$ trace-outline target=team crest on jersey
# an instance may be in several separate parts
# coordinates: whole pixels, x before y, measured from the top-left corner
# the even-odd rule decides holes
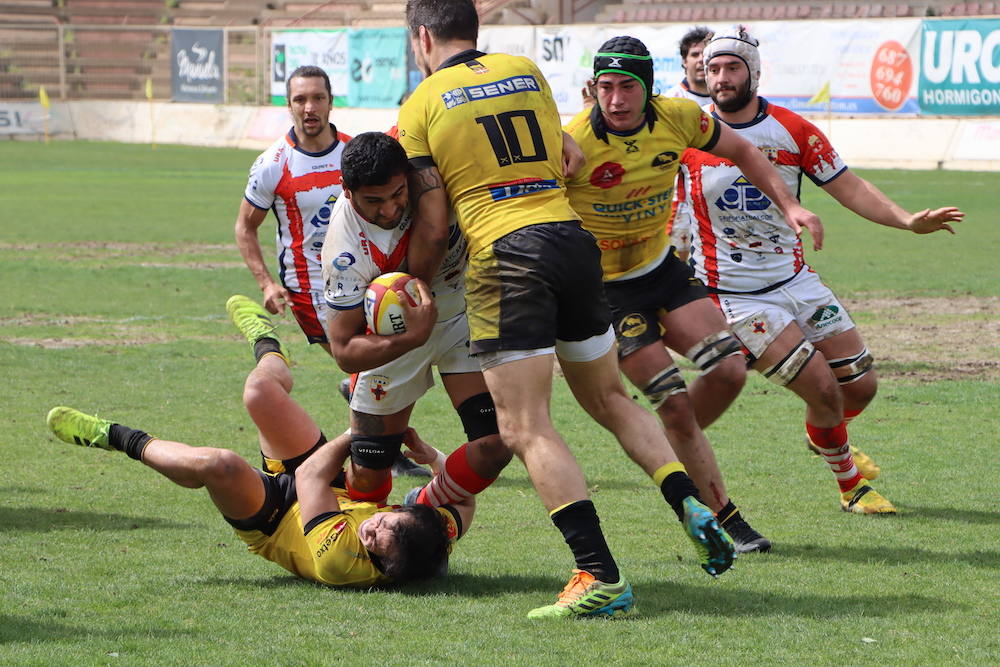
[[[707,133],[709,126],[709,120],[707,115],[703,112],[700,119],[700,130],[702,134]]]
[[[821,329],[840,321],[842,317],[836,305],[831,304],[818,308],[810,318],[815,328]]]
[[[757,188],[748,181],[745,176],[740,175],[723,193],[714,204],[721,210],[731,210],[758,211],[765,210],[770,207],[772,202]]]
[[[391,383],[391,379],[389,377],[381,375],[374,375],[367,377],[370,384],[370,390],[375,400],[380,401],[388,395],[388,388]]]
[[[331,263],[336,270],[343,271],[353,265],[356,261],[355,257],[350,252],[343,252],[333,259]]]
[[[621,183],[625,170],[620,164],[612,162],[605,162],[597,167],[593,170],[589,180],[591,185],[605,189],[613,187]]]
[[[654,157],[651,163],[651,167],[661,170],[667,170],[671,165],[677,161],[678,157],[677,153],[670,151],[666,151],[660,153]]]
[[[618,327],[620,335],[627,338],[633,338],[641,335],[647,331],[648,325],[644,317],[638,313],[633,313],[624,317],[620,322]]]
[[[767,158],[771,163],[776,163],[778,158],[779,150],[777,147],[769,146],[759,146],[758,148]]]
[[[762,320],[753,319],[751,323],[753,333],[762,335],[767,332],[765,324]]]

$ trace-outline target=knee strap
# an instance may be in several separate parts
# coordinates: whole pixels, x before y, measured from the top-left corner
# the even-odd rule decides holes
[[[400,451],[403,440],[403,433],[395,434],[378,436],[370,435],[352,435],[350,449],[352,461],[357,465],[374,470],[390,469]]]
[[[472,442],[483,437],[499,433],[494,402],[489,392],[483,392],[467,399],[458,406],[457,411],[469,442]]]
[[[796,379],[802,370],[811,359],[816,351],[814,347],[810,342],[803,339],[780,361],[769,368],[762,371],[763,375],[771,381],[781,386],[786,386]]]
[[[866,346],[861,352],[856,355],[849,357],[828,360],[828,364],[837,377],[838,384],[848,384],[858,380],[872,370],[874,366],[874,359]],[[847,373],[842,375],[839,373]]]
[[[684,355],[700,368],[703,374],[710,372],[715,366],[728,356],[741,353],[742,347],[738,340],[727,331],[721,331],[709,335],[694,345]]]
[[[654,410],[659,408],[670,396],[687,391],[684,379],[676,365],[671,364],[654,377],[643,390],[643,394],[646,396]]]

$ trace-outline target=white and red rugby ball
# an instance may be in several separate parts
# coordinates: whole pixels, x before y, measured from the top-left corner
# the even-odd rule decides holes
[[[415,306],[419,304],[421,299],[413,276],[404,272],[391,272],[379,276],[372,281],[366,291],[364,302],[364,311],[369,331],[379,335],[392,335],[403,333],[406,329],[404,314],[397,291],[403,291],[408,300],[408,305]]]

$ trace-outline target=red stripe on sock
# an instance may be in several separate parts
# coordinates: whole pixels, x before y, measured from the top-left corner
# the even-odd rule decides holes
[[[483,478],[471,468],[468,459],[468,443],[465,443],[446,458],[445,469],[453,482],[470,494],[477,494],[489,486],[496,478]]]

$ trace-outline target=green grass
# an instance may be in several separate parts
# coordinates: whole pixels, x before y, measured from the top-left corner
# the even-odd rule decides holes
[[[584,467],[610,543],[638,594],[638,613],[628,620],[529,624],[525,612],[552,599],[568,577],[571,560],[518,462],[481,498],[475,525],[457,548],[448,580],[398,591],[338,591],[303,582],[247,552],[201,491],[182,490],[123,456],[66,446],[47,434],[43,416],[52,405],[69,404],[190,444],[229,447],[256,461],[256,435],[239,399],[252,356],[222,310],[230,293],[257,293],[232,241],[232,223],[254,152],[78,143],[0,143],[0,266],[0,364],[6,380],[0,393],[6,425],[0,442],[6,466],[0,486],[0,657],[5,664],[381,664],[462,663],[508,664],[986,663],[995,661],[1000,546],[994,465],[997,383],[990,376],[929,382],[890,373],[872,407],[851,427],[853,436],[884,468],[877,487],[901,508],[894,519],[841,514],[830,474],[802,445],[802,407],[796,398],[755,377],[710,434],[729,488],[755,526],[776,542],[773,554],[741,558],[734,571],[712,581],[696,565],[692,548],[652,485],[605,434],[580,413],[562,382],[557,382],[552,414]],[[908,209],[954,202],[970,213],[957,236],[914,237],[852,219],[809,184],[803,193],[827,224],[827,249],[809,259],[843,297],[999,296],[992,254],[1000,235],[986,204],[996,201],[990,174],[863,172]],[[341,374],[319,349],[307,349],[289,321],[283,328],[297,358],[295,395],[330,434],[346,424],[346,408],[335,391]],[[447,451],[463,440],[461,429],[439,387],[417,406],[414,423],[428,439]],[[862,327],[893,321],[892,311],[858,314]],[[926,365],[956,341],[929,339]],[[996,312],[977,316],[984,327],[997,327]]]

